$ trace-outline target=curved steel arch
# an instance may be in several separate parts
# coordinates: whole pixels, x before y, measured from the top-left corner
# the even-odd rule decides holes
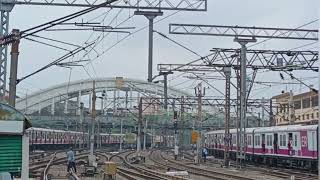
[[[100,92],[106,89],[110,90],[119,89],[125,91],[129,91],[129,90],[151,94],[163,96],[163,85],[135,79],[123,78],[123,83],[120,87],[116,85],[116,78],[98,78],[96,79],[90,79],[74,81],[69,83],[64,83],[54,86],[48,88],[40,91],[35,92],[23,98],[17,100],[16,108],[20,110],[24,110],[28,114],[35,112],[39,109],[39,107],[43,108],[49,106],[54,101],[55,103],[67,100],[78,96],[81,91],[81,96],[89,94],[92,90],[93,82],[95,80],[96,92]],[[190,96],[190,94],[186,92],[173,88],[168,87],[168,97]]]

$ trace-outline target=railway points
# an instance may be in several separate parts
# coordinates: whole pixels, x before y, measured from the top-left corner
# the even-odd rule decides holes
[[[265,2],[189,0],[44,0],[0,0],[0,180],[53,180],[57,179],[74,180],[311,180],[320,179],[320,119],[319,33],[318,0],[304,2],[297,0],[269,0]],[[148,25],[144,23],[147,17]]]

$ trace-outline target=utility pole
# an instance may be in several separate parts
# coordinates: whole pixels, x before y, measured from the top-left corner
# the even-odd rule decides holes
[[[120,132],[121,136],[120,141],[119,152],[122,152],[122,148],[123,138],[123,118],[121,118],[120,121]]]
[[[80,102],[80,112],[79,117],[80,127],[80,131],[82,134],[82,144],[79,144],[80,149],[81,148],[84,148],[84,136],[83,121],[83,115],[84,103],[82,102]]]
[[[197,148],[197,157],[198,165],[201,161],[201,151],[202,143],[201,145],[202,135],[202,97],[206,96],[205,95],[205,88],[202,89],[202,83],[199,83],[195,89],[195,94],[198,98],[198,130]]]
[[[10,73],[9,92],[9,104],[14,107],[15,107],[16,99],[16,93],[17,77],[18,59],[19,54],[20,32],[18,29],[13,29],[12,33],[14,38],[11,49],[11,62]]]
[[[265,127],[265,112],[264,107],[265,109],[264,105],[265,101],[264,96],[261,101],[261,116],[260,120],[261,120],[262,127]]]
[[[137,140],[137,150],[138,156],[140,156],[141,146],[141,132],[142,116],[142,96],[139,101],[139,110],[138,108],[139,113],[138,118],[139,116],[138,121],[138,125]]]
[[[225,132],[224,145],[225,149],[224,154],[224,165],[227,167],[229,167],[230,156],[229,152],[230,140],[231,140],[230,133],[230,95],[230,88],[231,80],[230,82],[231,76],[231,67],[224,67],[223,70],[226,77],[225,94]]]
[[[272,100],[271,98],[269,103],[270,103],[269,107],[270,105],[269,114],[269,126],[273,126],[274,124],[273,120],[274,122],[273,115]]]
[[[159,75],[163,75],[164,79],[164,83],[163,81],[164,85],[164,109],[167,110],[168,108],[168,82],[167,78],[169,74],[173,74],[173,72],[160,72]]]
[[[144,131],[144,136],[143,149],[145,152],[146,148],[146,138],[147,130],[148,122],[147,118],[145,118],[145,122]]]
[[[153,60],[153,23],[154,19],[158,16],[162,16],[164,14],[160,10],[156,12],[148,11],[139,11],[139,10],[134,12],[134,15],[144,15],[149,21],[149,39],[148,56],[148,82],[152,82],[153,74],[152,76]]]
[[[184,96],[181,96],[181,105],[180,110],[181,108],[180,115],[180,129],[179,133],[180,135],[179,141],[180,153],[181,157],[183,157],[183,151],[182,147],[184,143],[184,134],[185,130],[184,121]]]
[[[240,140],[241,141],[237,143],[240,143],[240,151],[237,155],[237,160],[241,161],[240,162],[240,168],[243,161],[244,163],[245,157],[245,153],[244,149],[245,145],[245,129],[247,125],[246,115],[247,107],[247,85],[246,81],[247,77],[246,70],[246,65],[247,61],[246,54],[247,49],[246,44],[252,42],[256,42],[256,38],[246,39],[241,39],[237,37],[233,40],[241,45],[240,56],[240,105],[239,109],[240,111],[239,116],[240,114],[240,125],[239,127],[240,133],[238,136]]]
[[[293,124],[295,119],[294,119],[295,117],[294,112],[293,97],[293,93],[291,89],[289,95],[289,96],[288,111],[289,109],[288,114],[289,124],[291,125]]]
[[[94,166],[95,162],[95,157],[93,153],[94,153],[94,147],[95,125],[96,109],[96,98],[95,85],[95,81],[93,81],[93,85],[92,100],[92,109],[91,113],[92,117],[91,129],[90,146],[89,165]]]

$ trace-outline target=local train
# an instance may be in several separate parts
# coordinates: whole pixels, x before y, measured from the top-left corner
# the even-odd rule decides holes
[[[30,149],[32,150],[41,149],[39,150],[54,149],[61,149],[71,147],[69,146],[79,147],[80,144],[86,146],[87,146],[89,139],[88,133],[84,133],[80,132],[49,129],[32,127],[26,130],[29,136],[29,141]],[[123,148],[131,148],[131,149],[136,147],[136,143],[137,137],[135,133],[118,134],[114,134],[100,133],[100,138],[95,137],[95,145],[99,144],[103,147],[113,147],[118,148],[122,137],[123,144]],[[154,140],[159,138],[153,138],[151,134],[148,133],[146,137],[146,147],[150,147],[153,139],[154,143],[158,145],[158,142]],[[167,137],[160,138],[171,145],[173,141],[171,136]],[[141,136],[141,146],[143,146],[143,136]],[[100,143],[98,142],[100,139]]]
[[[77,132],[73,131],[53,130],[54,129],[36,128],[32,127],[26,130],[29,136],[29,144],[32,150],[33,149],[53,149],[66,148],[72,145],[74,146],[78,146],[80,144],[87,144],[89,140],[89,136],[88,133]],[[125,135],[123,134],[100,134],[101,146],[110,146],[119,145],[121,140],[121,137],[125,137]],[[99,143],[98,142],[98,138],[96,136],[95,138],[95,144]]]
[[[246,128],[244,135],[244,145],[243,150],[245,153],[245,160],[248,161],[260,163],[264,163],[270,165],[275,165],[293,166],[301,168],[305,168],[315,170],[317,169],[318,151],[318,142],[317,138],[318,130],[318,125],[290,125],[286,126],[261,127],[253,128]],[[210,155],[217,157],[223,157],[224,153],[225,143],[229,143],[230,158],[234,159],[236,158],[237,142],[237,129],[230,129],[230,134],[225,138],[225,130],[220,130],[210,131],[205,134],[205,145]]]

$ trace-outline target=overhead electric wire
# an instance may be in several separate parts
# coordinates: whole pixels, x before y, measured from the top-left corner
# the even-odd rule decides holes
[[[293,74],[286,71],[282,71],[284,72],[290,76],[291,78],[296,80],[305,86],[309,88],[316,93],[318,93],[318,90],[314,88],[302,81],[298,78],[296,78]]]
[[[32,36],[43,39],[48,40],[55,42],[56,42],[68,45],[78,47],[83,47],[75,44],[74,44],[62,41],[54,39],[41,36],[37,35],[33,35],[35,34],[31,35]]]
[[[106,6],[118,0],[109,0],[109,1],[102,3],[96,6],[91,7],[77,12],[71,14],[54,20],[37,26],[30,28],[20,32],[21,37],[19,38],[23,38],[34,34],[47,29],[55,26],[65,22],[83,15],[93,11],[97,9]]]
[[[85,49],[91,46],[93,44],[90,44],[85,47],[81,48],[77,48],[71,51],[57,59],[41,68],[32,73],[30,73],[30,74],[23,77],[17,80],[17,83],[21,82],[23,80],[40,72],[54,65],[55,65],[60,62],[70,57],[71,57],[80,52],[84,49]]]
[[[181,47],[196,55],[197,56],[203,57],[201,55],[187,47],[170,38],[164,34],[155,30],[153,31],[155,32],[161,36],[176,44]]]
[[[40,41],[36,40],[26,37],[24,38],[30,41],[38,43],[44,45],[58,49],[70,52],[70,51],[71,50],[67,49],[57,46],[50,44]]]
[[[100,55],[91,60],[93,61],[95,60],[100,56],[104,54],[116,46],[129,37],[132,36],[137,33],[147,28],[148,27],[150,26],[148,25],[147,25],[135,31],[130,34],[129,34],[123,38],[119,40],[108,48],[100,53]],[[164,17],[159,19],[159,20],[154,21],[153,24],[155,24],[164,20],[182,11],[183,10],[179,10],[177,11],[176,11]],[[194,5],[192,4],[188,5],[190,6]],[[129,19],[132,17],[127,18]],[[87,62],[86,66],[88,64]]]

